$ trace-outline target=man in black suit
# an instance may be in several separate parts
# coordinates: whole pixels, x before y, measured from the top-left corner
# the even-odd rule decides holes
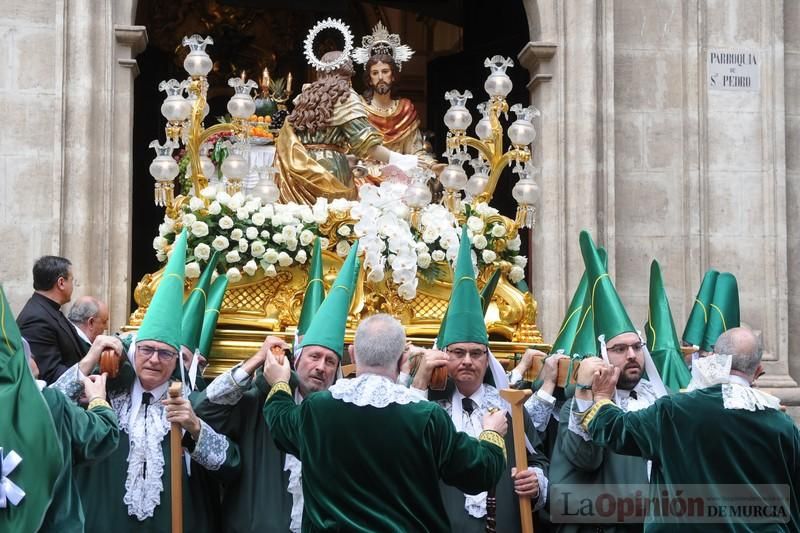
[[[71,366],[79,361],[85,354],[79,337],[74,327],[61,312],[60,307],[69,302],[72,296],[74,279],[70,261],[62,257],[54,256],[43,256],[36,261],[33,268],[33,280],[34,292],[17,317],[17,322],[23,336],[29,343],[40,372],[40,378],[50,384]]]

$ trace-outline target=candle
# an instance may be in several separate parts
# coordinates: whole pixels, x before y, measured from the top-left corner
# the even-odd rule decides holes
[[[262,88],[263,92],[268,92],[270,83],[270,79],[269,72],[267,67],[266,66],[263,70],[262,77]]]
[[[245,81],[246,79],[246,71],[244,70],[242,70],[240,76],[242,81]]]
[[[287,78],[286,89],[286,93],[287,95],[291,94],[292,78],[292,74],[293,73],[289,72]]]

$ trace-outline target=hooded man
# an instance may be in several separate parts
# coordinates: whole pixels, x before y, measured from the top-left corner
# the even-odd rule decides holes
[[[239,463],[238,448],[196,416],[187,397],[166,398],[170,380],[180,360],[180,341],[186,246],[185,229],[176,239],[161,280],[134,341],[129,342],[126,361],[115,384],[109,383],[111,405],[117,415],[124,434],[116,451],[104,461],[79,470],[76,475],[89,531],[140,532],[144,531],[169,532],[171,520],[169,471],[170,467],[170,425],[177,422],[185,431],[182,443],[186,449],[183,473],[183,514],[185,531],[216,533],[219,529],[215,514],[218,504],[211,474],[220,481],[238,473]],[[90,353],[61,377],[56,384],[74,398],[77,379],[91,373],[98,363],[100,354]],[[125,382],[132,366],[135,371],[132,381]]]
[[[198,414],[239,444],[244,468],[239,479],[226,486],[223,501],[223,531],[228,533],[300,531],[303,507],[303,496],[301,484],[301,466],[297,458],[278,449],[260,413],[270,389],[261,371],[267,356],[275,346],[283,350],[289,346],[280,338],[268,336],[257,353],[243,363],[217,377],[198,398],[195,404]],[[320,242],[317,238],[312,256],[308,282],[299,325],[302,343],[295,361],[295,371],[290,382],[294,399],[298,404],[314,392],[327,390],[336,378],[343,352],[346,320],[355,277],[357,245],[353,246],[333,286],[347,289],[347,297],[341,289],[323,304],[322,257]]]
[[[570,502],[581,497],[574,492],[604,485],[647,484],[649,465],[641,458],[619,455],[594,444],[581,425],[582,415],[592,406],[591,383],[595,370],[606,361],[620,370],[620,378],[614,394],[614,402],[627,412],[646,408],[659,397],[666,395],[666,391],[646,346],[627,314],[604,266],[602,258],[588,233],[580,233],[580,246],[584,261],[588,283],[583,305],[581,321],[571,351],[581,358],[574,398],[567,400],[560,413],[559,432],[551,462],[550,518],[559,531],[572,532],[596,531],[599,526],[605,531],[642,531],[642,523],[598,523],[595,516],[573,516]],[[602,354],[602,360],[594,356]]]
[[[495,409],[509,410],[509,405],[499,396],[499,389],[508,388],[507,377],[501,365],[491,353],[481,300],[476,284],[471,256],[471,246],[466,226],[463,227],[451,298],[437,342],[444,352],[428,350],[411,387],[423,390],[423,394],[443,407],[457,429],[476,437],[483,429],[481,417]],[[541,446],[541,441],[528,415],[524,412],[524,423],[529,446],[528,469],[518,473],[514,461],[514,444],[512,435],[506,435],[506,446],[509,451],[509,468],[493,488],[497,503],[496,522],[498,531],[520,531],[520,522],[518,497],[529,497],[534,511],[541,509],[546,502],[548,461]],[[446,510],[454,531],[479,533],[485,531],[487,520],[487,493],[467,494],[453,487],[442,485],[442,493]],[[443,393],[427,390],[433,367],[447,366],[450,384]]]

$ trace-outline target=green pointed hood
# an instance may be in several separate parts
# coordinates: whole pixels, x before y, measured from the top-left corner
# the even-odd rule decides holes
[[[297,335],[300,336],[304,335],[311,323],[315,315],[325,298],[322,263],[322,254],[319,236],[315,241],[314,247],[311,259],[311,264],[308,276],[309,280],[305,292],[300,315],[297,327]]]
[[[558,334],[552,345],[550,353],[557,353],[560,349],[565,354],[570,355],[574,354],[573,347],[581,325],[586,329],[581,336],[581,350],[586,353],[580,354],[594,353],[586,349],[594,350],[588,347],[585,339],[594,339],[593,317],[586,318],[584,302],[588,285],[588,279],[585,270],[571,300]],[[607,264],[607,254],[604,248],[598,248],[604,269]]]
[[[183,305],[183,315],[181,327],[181,344],[193,352],[197,349],[203,325],[204,315],[207,304],[208,296],[208,292],[211,284],[211,280],[220,253],[215,251],[193,289]]]
[[[174,242],[172,252],[165,268],[158,286],[145,315],[137,334],[137,342],[148,340],[160,341],[173,347],[176,351],[180,351],[181,338],[182,307],[184,288],[184,276],[187,241],[187,233],[185,228]]]
[[[714,293],[714,288],[720,272],[712,269],[707,271],[704,276],[699,290],[696,297],[684,330],[682,338],[688,344],[697,346],[701,346],[708,320],[710,305],[712,301]]]
[[[451,295],[446,314],[446,319],[440,330],[441,344],[437,344],[440,349],[444,349],[451,344],[461,342],[470,342],[488,345],[488,339],[480,297],[475,279],[471,254],[471,247],[466,225],[463,227]]]
[[[715,283],[713,299],[708,311],[708,321],[703,338],[701,349],[709,352],[712,351],[718,337],[724,332],[740,325],[739,298],[737,280],[732,274],[724,272],[719,274]]]
[[[497,286],[501,275],[501,271],[499,268],[494,271],[489,279],[480,292],[480,298],[483,315],[485,315],[488,309]]]
[[[653,259],[650,270],[649,299],[648,319],[645,325],[645,330],[647,345],[654,363],[664,384],[675,393],[687,387],[691,379],[691,375],[684,362],[673,320],[669,303],[663,284],[660,267],[657,261]]]
[[[582,231],[579,238],[581,251],[584,260],[588,281],[588,291],[596,336],[604,335],[606,341],[620,334],[630,332],[637,332],[622,303],[600,255],[591,237],[586,231]]]
[[[204,357],[208,358],[210,351],[212,341],[216,330],[216,326],[219,318],[220,310],[229,281],[226,275],[219,275],[211,285],[208,294],[208,299],[204,313],[202,328],[198,344],[197,349]]]
[[[358,241],[354,242],[344,263],[326,298],[318,309],[302,340],[302,347],[314,345],[325,347],[333,351],[342,359],[344,351],[344,338],[349,308],[355,289],[358,259],[357,260]]]

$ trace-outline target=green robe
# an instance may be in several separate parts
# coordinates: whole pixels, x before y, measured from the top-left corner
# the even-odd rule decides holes
[[[779,524],[788,529],[776,529],[776,524],[745,524],[740,521],[727,524],[658,523],[648,516],[646,531],[707,531],[711,528],[725,527],[740,531],[800,531],[800,514],[798,504],[798,491],[800,483],[800,432],[790,417],[775,409],[757,410],[724,408],[722,387],[731,385],[716,385],[708,388],[662,398],[647,409],[626,413],[613,406],[603,406],[589,424],[589,430],[594,442],[618,453],[652,459],[651,495],[682,485],[700,485],[718,497],[724,497],[717,490],[720,485],[789,485],[790,524]]]
[[[500,532],[511,531],[520,531],[519,499],[514,491],[513,480],[510,475],[511,468],[516,466],[511,418],[508,414],[508,430],[505,436],[508,463],[506,471],[495,486],[496,508],[496,531]],[[452,530],[461,533],[484,533],[486,529],[486,519],[473,517],[465,509],[465,494],[454,487],[440,483],[442,496],[447,514]],[[535,454],[527,453],[528,467],[539,467],[546,477],[548,470],[549,462],[543,448],[539,435],[536,431],[527,412],[522,411],[526,435],[534,447]],[[436,402],[451,416],[450,399]],[[531,500],[531,508],[536,506],[538,500]]]
[[[438,487],[439,478],[464,492],[478,493],[494,485],[505,470],[505,460],[501,448],[488,442],[476,440],[456,430],[447,413],[433,402],[421,401],[405,404],[391,403],[384,407],[361,406],[334,399],[330,391],[313,393],[298,406],[289,394],[277,392],[264,405],[264,416],[278,447],[297,456],[303,463],[302,479],[305,502],[302,531],[415,532],[451,532]],[[385,379],[387,388],[394,384]]]
[[[641,458],[618,454],[591,441],[587,441],[569,429],[570,408],[575,399],[571,398],[565,402],[559,415],[559,426],[558,435],[551,459],[550,476],[551,497],[549,503],[550,515],[553,521],[554,531],[571,533],[578,532],[597,532],[599,527],[605,532],[635,532],[642,531],[642,524],[558,523],[558,514],[568,514],[574,511],[564,506],[572,505],[567,501],[558,500],[552,496],[553,489],[562,484],[579,485],[648,484],[646,461]],[[579,411],[576,404],[574,412]]]
[[[224,486],[222,505],[222,531],[229,533],[285,533],[289,531],[292,496],[287,490],[290,473],[284,470],[285,453],[278,449],[260,413],[270,388],[260,372],[242,389],[231,379],[231,371],[220,376],[204,391],[193,400],[196,413],[218,431],[225,434],[239,445],[242,467],[240,476]],[[221,384],[228,392],[222,392],[211,401],[207,394],[221,391]]]
[[[101,460],[113,452],[119,441],[119,430],[116,416],[112,410],[106,407],[96,407],[89,411],[75,405],[60,392],[46,387],[42,393],[52,416],[60,441],[64,466],[56,481],[51,502],[39,531],[59,533],[66,532],[84,532],[84,514],[81,505],[81,498],[73,476],[73,467],[86,461]]]

